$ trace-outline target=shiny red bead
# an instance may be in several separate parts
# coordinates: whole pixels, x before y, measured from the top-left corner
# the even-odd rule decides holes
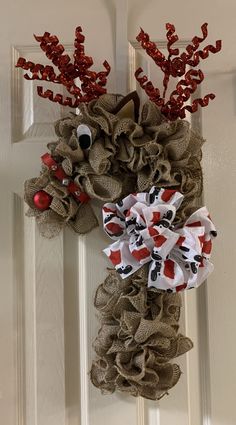
[[[49,195],[49,194],[42,190],[41,190],[37,192],[36,192],[33,198],[33,201],[36,208],[42,211],[43,211],[48,209],[50,205],[52,200],[52,196]]]

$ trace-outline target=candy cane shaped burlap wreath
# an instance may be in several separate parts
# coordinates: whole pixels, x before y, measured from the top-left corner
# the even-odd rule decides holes
[[[48,238],[55,237],[66,225],[79,234],[86,234],[100,223],[93,208],[94,200],[101,205],[104,231],[113,241],[104,251],[114,266],[96,292],[94,304],[100,315],[101,327],[94,342],[96,357],[92,364],[90,374],[92,383],[105,394],[121,391],[132,395],[157,400],[167,393],[179,380],[182,371],[174,359],[192,349],[193,343],[178,330],[181,307],[180,291],[199,286],[214,269],[210,259],[213,239],[217,236],[216,230],[206,207],[197,207],[202,191],[201,149],[204,139],[191,128],[189,122],[185,120],[186,112],[193,113],[200,107],[205,107],[215,96],[211,93],[203,97],[192,100],[192,96],[204,78],[203,72],[197,68],[201,60],[221,50],[221,41],[217,40],[215,45],[200,46],[208,36],[207,23],[201,25],[202,36],[195,36],[182,54],[173,45],[178,39],[174,25],[167,23],[166,27],[167,33],[167,56],[151,41],[147,33],[141,30],[137,38],[143,48],[163,73],[163,95],[138,68],[135,73],[136,79],[149,98],[141,107],[137,91],[124,95],[107,93],[106,84],[110,69],[108,62],[104,60],[101,72],[92,71],[93,59],[85,54],[84,44],[85,38],[80,27],[76,27],[73,58],[68,55],[56,36],[48,32],[34,38],[53,65],[37,64],[20,57],[16,66],[26,71],[25,79],[61,84],[67,92],[67,97],[38,85],[38,96],[71,108],[79,108],[79,114],[69,113],[54,124],[57,140],[47,144],[48,151],[41,156],[41,171],[39,177],[29,178],[25,183],[25,200],[29,207],[27,215],[35,217],[41,234]],[[178,78],[175,90],[166,97],[170,78]]]

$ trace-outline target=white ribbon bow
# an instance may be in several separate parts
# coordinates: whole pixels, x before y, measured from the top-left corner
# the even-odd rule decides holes
[[[212,247],[212,240],[217,234],[206,207],[202,207],[192,214],[182,227],[172,225],[176,212],[184,198],[182,194],[174,190],[152,187],[149,193],[143,193],[131,194],[116,204],[112,203],[105,204],[103,208],[103,221],[105,233],[116,241],[103,251],[109,258],[122,278],[128,277],[145,264],[150,263],[149,269],[148,286],[152,286],[169,291],[179,291],[186,288],[188,289],[199,286],[213,270],[213,264],[209,261]]]

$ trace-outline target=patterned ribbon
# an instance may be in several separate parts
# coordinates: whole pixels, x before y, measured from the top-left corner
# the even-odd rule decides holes
[[[181,228],[172,225],[177,210],[184,198],[182,194],[174,190],[152,187],[149,193],[143,193],[131,194],[116,204],[110,203],[105,204],[103,208],[103,221],[105,233],[116,241],[103,251],[111,261],[122,278],[128,277],[145,264],[150,263],[149,269],[148,286],[152,286],[172,292],[188,289],[199,286],[213,270],[213,266],[210,260],[212,245],[212,239],[218,235],[206,207],[202,207],[192,214]]]

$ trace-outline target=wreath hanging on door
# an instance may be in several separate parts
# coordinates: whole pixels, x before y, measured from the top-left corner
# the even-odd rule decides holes
[[[172,24],[167,24],[167,58],[149,38],[148,34],[141,30],[137,38],[142,47],[164,74],[162,94],[139,68],[134,75],[149,99],[141,108],[138,94],[134,92],[124,96],[117,94],[107,94],[105,88],[110,67],[105,60],[102,72],[91,71],[93,60],[84,52],[84,38],[81,27],[76,28],[73,58],[66,54],[57,37],[47,32],[42,36],[35,37],[48,58],[58,70],[52,66],[37,64],[20,57],[16,66],[31,72],[24,75],[26,79],[57,83],[66,89],[70,97],[37,87],[38,95],[62,105],[80,109],[78,114],[71,113],[55,123],[55,131],[59,141],[48,144],[48,152],[42,156],[42,168],[40,176],[25,181],[25,200],[29,207],[28,215],[36,217],[41,235],[50,238],[56,236],[66,224],[79,234],[86,234],[99,224],[92,206],[94,199],[103,202],[102,212],[103,226],[106,233],[113,241],[104,251],[114,266],[96,292],[94,305],[100,314],[101,326],[94,344],[97,356],[92,365],[90,374],[92,383],[104,393],[111,393],[117,390],[155,400],[159,399],[178,382],[181,374],[180,367],[172,362],[176,357],[189,351],[193,345],[190,339],[179,333],[179,321],[181,305],[180,291],[197,287],[205,280],[214,267],[210,261],[212,242],[217,233],[206,207],[197,208],[197,203],[202,192],[201,148],[204,141],[202,137],[191,129],[189,122],[185,120],[186,112],[192,113],[207,105],[215,96],[211,94],[195,99],[190,103],[192,96],[204,78],[203,72],[196,68],[202,59],[221,50],[221,40],[200,50],[200,45],[208,35],[207,24],[202,25],[202,37],[195,37],[182,53],[174,45],[178,37]],[[175,90],[167,96],[169,77],[179,78]]]

